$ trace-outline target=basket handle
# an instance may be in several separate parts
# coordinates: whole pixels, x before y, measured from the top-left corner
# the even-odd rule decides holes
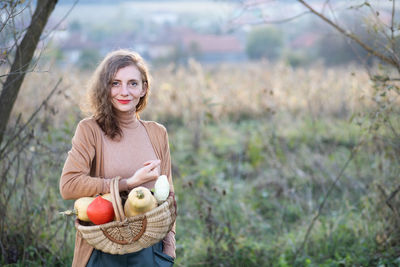
[[[111,181],[110,187],[110,191],[112,198],[112,203],[114,210],[115,216],[117,221],[124,221],[125,219],[124,208],[123,210],[121,198],[119,192],[119,180],[122,178],[118,176],[118,177],[113,178]]]

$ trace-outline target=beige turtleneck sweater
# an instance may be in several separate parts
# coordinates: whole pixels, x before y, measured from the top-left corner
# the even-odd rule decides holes
[[[125,178],[131,177],[138,169],[142,167],[144,162],[153,159],[161,159],[161,174],[167,175],[171,185],[171,190],[174,190],[172,182],[168,139],[165,127],[157,123],[137,120],[134,114],[122,113],[117,113],[118,117],[121,123],[122,137],[117,140],[113,140],[106,136],[97,124],[93,118],[83,120],[79,123],[72,142],[72,148],[67,157],[60,180],[60,192],[64,199],[76,199],[83,196],[92,196],[99,193],[109,193],[110,178],[118,176]],[[74,256],[73,266],[85,266],[90,256],[92,249],[77,233]],[[164,245],[164,252],[170,256],[175,257],[175,227],[168,234],[163,241]],[[125,184],[123,179],[119,189],[122,191],[128,190],[126,183]],[[142,185],[153,189],[155,181],[153,181]]]
[[[118,117],[122,131],[122,137],[114,141],[103,133],[102,137],[104,144],[104,176],[112,178],[113,177],[119,176],[123,178],[130,178],[139,169],[143,166],[144,162],[151,160],[156,160],[157,158],[149,138],[144,127],[135,116],[129,113],[117,112]],[[155,181],[154,181],[141,185],[150,189],[154,187]]]

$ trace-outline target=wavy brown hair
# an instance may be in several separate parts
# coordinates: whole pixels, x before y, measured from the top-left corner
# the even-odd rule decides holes
[[[113,139],[122,136],[122,131],[111,101],[111,84],[118,70],[125,67],[132,65],[136,66],[140,72],[143,84],[143,87],[146,91],[145,96],[141,97],[136,107],[136,115],[139,119],[139,114],[146,106],[150,89],[150,77],[147,65],[139,54],[135,52],[127,50],[117,50],[108,54],[99,65],[95,71],[88,86],[88,107],[85,108],[92,114],[99,125],[106,135]]]

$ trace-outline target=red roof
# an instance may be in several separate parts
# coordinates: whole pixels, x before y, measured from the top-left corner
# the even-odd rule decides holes
[[[301,48],[303,47],[308,48],[313,46],[319,38],[319,37],[317,34],[313,33],[306,33],[299,36],[291,42],[291,47],[294,48]]]
[[[182,41],[185,48],[187,49],[195,45],[196,45],[198,49],[202,52],[214,52],[218,53],[223,52],[243,52],[243,47],[239,40],[235,36],[227,35],[222,36],[216,35],[212,35],[190,34],[182,36]]]

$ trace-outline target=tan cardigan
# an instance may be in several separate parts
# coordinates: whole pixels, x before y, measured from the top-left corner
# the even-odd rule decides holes
[[[86,196],[93,196],[100,193],[106,193],[110,192],[110,183],[111,179],[104,179],[104,168],[102,131],[94,118],[86,118],[79,122],[74,136],[72,140],[72,147],[68,154],[61,176],[60,183],[60,190],[61,196],[65,199],[75,199]],[[165,127],[155,122],[139,120],[146,130],[156,155],[161,161],[160,169],[162,174],[167,175],[172,191],[174,191],[171,172],[171,162],[167,131]],[[86,241],[82,239],[78,231],[76,234],[74,257],[72,267],[86,266],[93,249]],[[172,231],[175,235],[175,224]],[[119,189],[126,190],[127,188]]]

